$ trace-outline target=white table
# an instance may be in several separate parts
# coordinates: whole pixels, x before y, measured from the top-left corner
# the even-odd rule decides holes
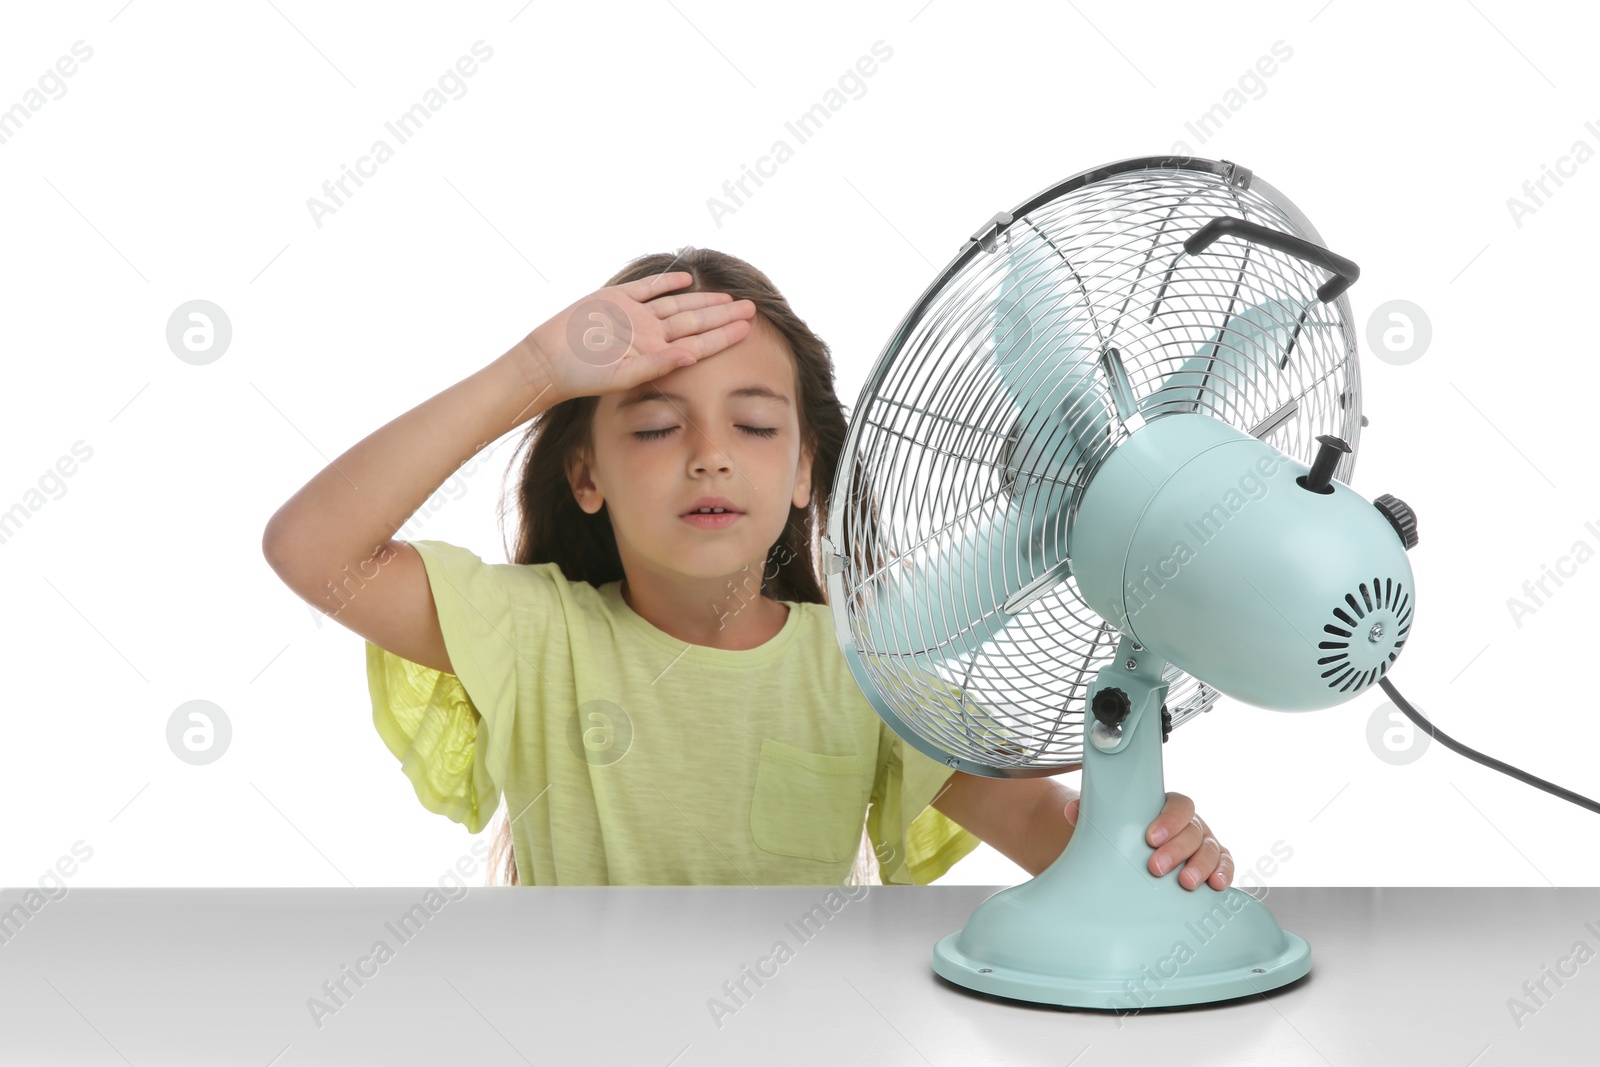
[[[467,888],[431,889],[74,889],[23,917],[24,890],[0,890],[0,1064],[178,1065],[427,1064],[619,1064],[682,1067],[707,1064],[912,1065],[1108,1064],[1559,1065],[1600,1063],[1600,959],[1571,959],[1578,942],[1600,953],[1600,889],[1273,888],[1264,899],[1282,926],[1311,942],[1312,970],[1306,978],[1267,995],[1220,1004],[1126,1015],[1024,1005],[971,993],[933,974],[930,948],[996,887],[816,887]],[[381,940],[393,955],[370,958],[360,985],[348,976]],[[798,921],[816,905],[827,918],[802,937]],[[1507,1005],[1514,997],[1533,1009],[1518,1022]],[[399,921],[413,906],[423,918],[408,932]],[[723,984],[743,979],[749,995],[733,998]],[[343,978],[346,991],[335,1000],[323,986]],[[744,974],[760,967],[769,974],[759,987]],[[313,996],[332,1010],[314,1021]]]

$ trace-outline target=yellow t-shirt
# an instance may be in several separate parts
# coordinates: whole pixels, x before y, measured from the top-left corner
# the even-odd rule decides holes
[[[685,643],[656,628],[632,610],[620,595],[620,583],[568,582],[557,564],[487,564],[465,547],[425,540],[410,542],[424,561],[454,675],[437,672],[365,643],[374,725],[427,809],[481,832],[505,797],[519,875],[523,885],[844,884],[861,847],[863,820],[885,884],[928,884],[977,846],[979,839],[928,805],[952,772],[895,735],[862,694],[839,647],[829,606],[793,601],[781,632],[753,650],[726,650]]]

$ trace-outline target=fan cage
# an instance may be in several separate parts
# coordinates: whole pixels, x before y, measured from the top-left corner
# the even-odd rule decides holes
[[[1221,419],[1309,466],[1321,434],[1336,434],[1351,445],[1334,474],[1348,482],[1361,424],[1358,364],[1347,298],[1324,304],[1315,295],[1327,272],[1286,253],[1229,235],[1191,256],[1182,243],[1215,217],[1238,217],[1320,244],[1320,236],[1282,195],[1230,162],[1150,157],[1084,172],[1018,206],[1009,223],[973,237],[902,322],[865,383],[840,463],[829,523],[834,616],[859,682],[881,715],[920,749],[954,766],[1001,777],[1052,773],[1081,763],[1086,696],[1100,669],[1117,651],[1119,632],[1083,601],[1073,574],[1047,575],[1041,543],[1022,538],[998,574],[988,574],[993,605],[1037,582],[1043,590],[991,636],[977,637],[999,609],[956,602],[903,605],[898,625],[918,637],[933,660],[874,649],[865,621],[885,589],[920,566],[932,566],[964,531],[1009,518],[1018,492],[1032,487],[1053,509],[1043,538],[1065,559],[1082,494],[1107,456],[1138,426],[1121,420],[1102,356],[1115,347],[1144,420],[1193,410]],[[1073,455],[1019,456],[1018,442],[1043,431],[1017,417],[1026,409],[999,374],[1002,356],[1011,386],[1041,384],[1067,367],[1094,377],[1075,405],[1046,414],[1072,426]],[[1172,729],[1214,706],[1218,691],[1168,663],[1164,673]],[[1008,267],[1019,258],[1048,264],[1046,276],[1007,286]],[[1027,320],[1002,333],[995,328],[1002,307],[1021,308]],[[1197,356],[1205,359],[1206,373],[1172,376]]]

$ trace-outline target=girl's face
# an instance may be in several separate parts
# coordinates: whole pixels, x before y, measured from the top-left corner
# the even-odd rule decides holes
[[[746,338],[690,367],[680,368],[626,391],[600,396],[592,421],[592,457],[576,463],[568,476],[580,506],[591,515],[606,503],[626,574],[649,572],[676,584],[704,583],[707,591],[721,591],[728,579],[751,594],[759,592],[769,551],[782,534],[792,508],[809,505],[811,458],[799,441],[798,393],[794,363],[783,337],[758,313]],[[684,518],[701,497],[724,497],[740,514],[723,526],[699,525]]]

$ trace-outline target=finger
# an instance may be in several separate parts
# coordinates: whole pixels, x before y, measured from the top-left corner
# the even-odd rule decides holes
[[[689,353],[695,361],[702,359],[732,345],[747,336],[752,327],[749,319],[736,319],[726,325],[714,328],[708,331],[686,336],[673,346],[677,349]]]
[[[1166,874],[1179,864],[1189,859],[1200,847],[1205,836],[1201,828],[1191,822],[1168,843],[1153,853],[1149,862],[1149,867],[1157,876]]]
[[[1179,875],[1179,884],[1188,890],[1198,888],[1216,869],[1220,861],[1221,849],[1215,838],[1206,835],[1196,852],[1190,857],[1187,865]]]
[[[1221,890],[1227,888],[1231,883],[1234,871],[1234,865],[1232,857],[1225,848],[1221,849],[1217,869],[1210,874],[1209,882],[1214,889]]]
[[[621,284],[617,287],[630,298],[642,303],[659,294],[684,287],[693,281],[693,275],[687,271],[672,271],[649,276]]]
[[[665,319],[679,312],[717,304],[730,302],[734,299],[731,294],[724,292],[701,291],[688,293],[662,295],[651,300],[643,306],[656,313],[659,318]]]
[[[663,326],[665,340],[674,341],[738,320],[753,318],[756,304],[748,299],[712,306],[699,309],[683,311],[664,320]]]
[[[1168,792],[1166,803],[1147,831],[1147,839],[1150,845],[1159,846],[1183,829],[1195,817],[1195,807],[1192,799],[1182,793]]]
[[[1070,824],[1075,826],[1078,818],[1081,807],[1081,798],[1075,798],[1064,805],[1064,813],[1065,817]]]
[[[613,376],[606,386],[605,392],[625,390],[666,375],[679,368],[693,364],[693,356],[685,349],[675,346],[669,346],[650,353],[632,351],[625,357],[612,364]]]

